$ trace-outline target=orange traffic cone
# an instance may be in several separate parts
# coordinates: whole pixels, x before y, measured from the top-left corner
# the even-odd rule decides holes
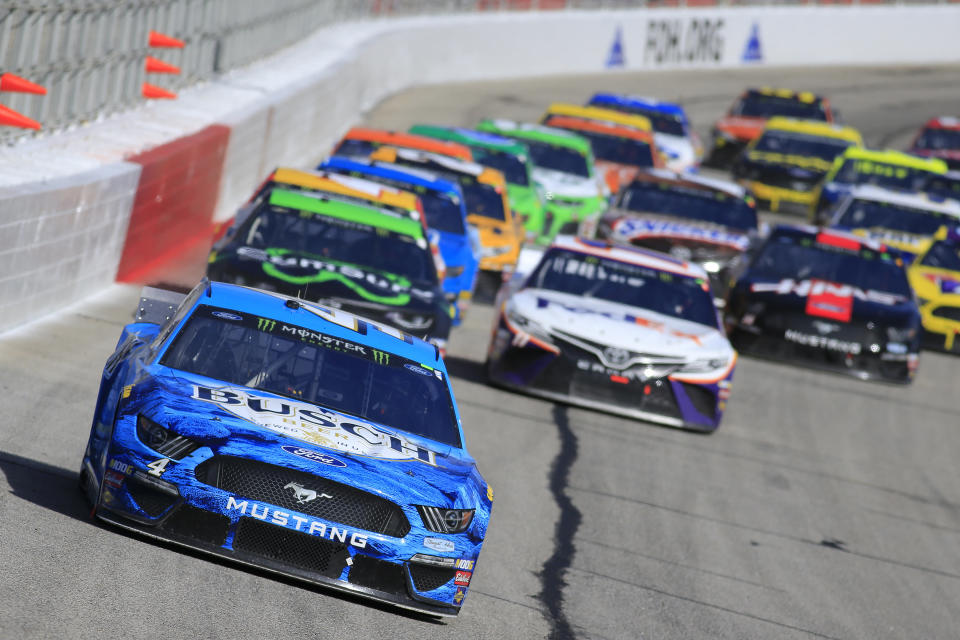
[[[147,55],[145,62],[145,69],[147,73],[160,73],[179,74],[182,70],[178,67]]]
[[[177,99],[177,94],[151,84],[144,82],[142,86],[142,94],[144,98],[151,99]]]
[[[25,116],[0,104],[0,126],[10,126],[37,130],[41,130],[41,124]]]
[[[10,73],[3,73],[0,77],[0,91],[28,93],[42,95],[46,95],[47,91],[44,87],[29,81],[23,78]]]
[[[184,41],[166,35],[152,30],[150,29],[148,43],[149,47],[158,48],[184,48]]]

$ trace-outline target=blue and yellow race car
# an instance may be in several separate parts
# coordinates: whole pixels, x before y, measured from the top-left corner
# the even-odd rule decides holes
[[[134,323],[126,326],[104,369],[90,436],[82,461],[80,483],[98,518],[116,526],[248,565],[437,616],[455,616],[461,608],[487,530],[493,495],[464,446],[460,420],[444,365],[435,346],[358,316],[292,298],[233,285],[203,282],[187,295],[147,288]]]
[[[922,249],[907,271],[910,283],[917,297],[923,326],[923,343],[924,348],[960,353],[960,340],[956,339],[960,331],[960,228],[944,226],[939,229],[932,240]]]

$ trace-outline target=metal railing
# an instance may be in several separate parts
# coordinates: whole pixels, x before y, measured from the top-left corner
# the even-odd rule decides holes
[[[48,88],[45,96],[8,93],[0,94],[0,103],[43,124],[44,130],[38,134],[10,127],[0,127],[0,143],[9,143],[31,135],[46,135],[142,103],[142,86],[145,81],[173,91],[253,62],[297,41],[319,28],[341,21],[436,13],[614,8],[717,4],[771,4],[769,0],[177,0],[0,0],[0,73],[10,72]],[[183,49],[148,49],[148,35],[151,29],[184,41]],[[145,59],[149,54],[181,68],[180,75],[145,74]]]

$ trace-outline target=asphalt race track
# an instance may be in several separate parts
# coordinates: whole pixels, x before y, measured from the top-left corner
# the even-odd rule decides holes
[[[438,623],[173,549],[94,523],[74,485],[87,435],[100,371],[137,299],[137,289],[118,286],[95,299],[0,337],[0,395],[5,403],[0,431],[0,638],[463,638],[700,638],[957,639],[960,621],[960,359],[925,352],[912,387],[887,386],[741,358],[727,415],[717,434],[704,436],[552,404],[486,387],[481,370],[491,321],[491,308],[476,306],[452,338],[448,367],[453,377],[470,450],[496,491],[492,525],[460,618]],[[705,140],[711,123],[746,85],[768,84],[816,90],[830,96],[846,122],[861,128],[870,144],[903,147],[915,129],[931,115],[958,115],[958,68],[859,69],[826,70],[764,70],[574,77],[422,88],[393,97],[368,116],[370,125],[404,128],[416,122],[470,125],[483,115],[535,119],[551,100],[584,101],[593,90],[614,90],[682,99]]]

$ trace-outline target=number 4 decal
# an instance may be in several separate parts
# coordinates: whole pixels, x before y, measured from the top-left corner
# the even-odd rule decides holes
[[[148,472],[150,476],[151,475],[158,477],[162,476],[170,459],[166,458],[162,458],[148,464],[147,463],[147,467],[152,470]]]

